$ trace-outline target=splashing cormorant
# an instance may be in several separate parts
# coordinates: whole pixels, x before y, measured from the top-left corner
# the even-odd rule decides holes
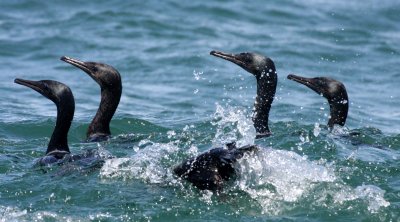
[[[174,173],[178,176],[188,181],[198,188],[204,190],[221,191],[228,180],[235,176],[235,170],[233,164],[246,153],[258,151],[259,147],[255,145],[248,145],[238,148],[234,142],[229,144],[226,144],[227,148],[214,148],[193,158],[187,160],[174,168]],[[275,95],[277,83],[277,76],[274,63],[271,59],[255,53],[248,53],[232,54],[215,51],[211,51],[210,54],[232,62],[238,65],[255,76],[257,81],[257,95],[254,107],[254,112],[253,121],[257,134],[257,138],[265,137],[272,134],[268,126],[269,111]]]
[[[268,126],[269,114],[273,100],[275,95],[277,83],[277,75],[274,62],[269,58],[256,53],[251,53],[247,52],[245,53],[233,54],[216,51],[211,51],[210,54],[217,57],[230,61],[238,65],[247,71],[255,76],[257,81],[257,94],[256,99],[254,105],[254,109],[253,120],[257,135],[256,138],[266,137],[272,134]]]

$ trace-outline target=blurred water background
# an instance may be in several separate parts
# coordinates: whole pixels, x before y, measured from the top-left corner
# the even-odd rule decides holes
[[[0,221],[293,221],[399,221],[400,215],[400,73],[399,69],[400,39],[400,3],[394,0],[372,1],[260,1],[134,1],[44,1],[19,0],[0,2]],[[69,135],[70,148],[75,154],[91,148],[117,156],[98,168],[69,165],[39,169],[32,166],[34,159],[43,155],[55,123],[56,108],[51,102],[32,90],[13,83],[15,77],[34,80],[51,79],[63,82],[71,87],[76,101],[75,117]],[[255,156],[245,156],[236,166],[238,177],[220,195],[196,189],[172,175],[173,166],[214,146],[219,146],[236,139],[239,144],[255,143],[266,148]],[[99,61],[112,65],[121,72],[123,83],[123,93],[119,107],[111,125],[114,138],[104,143],[83,143],[87,126],[97,109],[100,98],[100,87],[83,72],[59,60],[64,55],[88,61]],[[257,52],[274,59],[279,77],[276,96],[270,114],[272,137],[256,140],[251,118],[255,92],[255,78],[238,66],[209,55],[211,49],[235,53],[248,51]],[[329,111],[326,100],[309,89],[285,78],[289,72],[309,77],[328,76],[341,81],[346,85],[350,102],[349,117],[345,127],[329,132],[326,127]]]

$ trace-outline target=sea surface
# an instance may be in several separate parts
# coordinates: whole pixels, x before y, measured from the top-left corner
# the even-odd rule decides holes
[[[156,1],[85,1],[81,0],[53,1],[14,0],[0,2],[0,221],[333,221],[400,221],[400,2],[395,0],[368,1],[325,1],[321,0],[243,1],[182,1],[178,0]],[[69,135],[69,144],[73,153],[81,153],[90,149],[116,157],[99,164],[82,166],[71,164],[39,168],[33,165],[36,158],[43,156],[55,123],[56,109],[54,104],[33,90],[13,83],[16,77],[33,80],[51,79],[65,83],[73,90],[76,103],[75,115]],[[264,148],[259,153],[245,156],[235,165],[238,175],[220,194],[198,190],[172,174],[173,167],[184,160],[231,141],[243,145],[256,143]],[[100,143],[84,143],[86,130],[97,109],[100,99],[100,88],[90,77],[80,70],[59,60],[62,55],[88,61],[97,61],[112,65],[121,73],[123,84],[122,98],[111,124],[113,136],[109,141]],[[209,55],[210,50],[230,52],[256,52],[268,56],[275,62],[278,75],[278,87],[270,115],[271,137],[255,140],[255,131],[251,119],[256,87],[255,77],[234,64]],[[290,73],[308,77],[327,76],[343,82],[348,90],[350,108],[346,126],[328,130],[329,106],[324,98],[302,85],[286,79]]]

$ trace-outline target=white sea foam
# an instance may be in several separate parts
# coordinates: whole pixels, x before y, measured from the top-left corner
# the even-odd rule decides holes
[[[7,222],[20,221],[20,219],[17,219],[27,214],[27,210],[23,210],[16,208],[18,207],[0,206],[0,222]]]
[[[0,222],[25,222],[38,221],[36,222],[45,221],[82,221],[83,218],[73,218],[69,216],[62,216],[55,212],[45,211],[28,212],[26,209],[22,210],[16,207],[10,207],[0,206]]]

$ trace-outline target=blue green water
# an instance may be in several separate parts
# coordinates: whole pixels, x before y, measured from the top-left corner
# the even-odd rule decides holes
[[[0,221],[400,221],[400,86],[399,60],[400,56],[400,3],[394,0],[372,1],[247,1],[144,1],[132,3],[125,1],[37,1],[20,0],[0,2]],[[63,82],[71,87],[76,101],[75,117],[69,135],[70,148],[75,154],[94,147],[101,153],[117,156],[98,168],[69,165],[39,169],[32,166],[35,159],[43,155],[55,122],[56,108],[52,103],[32,90],[13,83],[15,77],[35,80],[51,79]],[[235,139],[239,144],[256,143],[266,148],[256,156],[245,156],[236,166],[239,175],[220,195],[200,191],[172,175],[172,167],[186,158]],[[255,132],[250,118],[255,94],[255,78],[240,67],[209,55],[210,50],[233,52],[254,51],[271,57],[275,62],[279,78],[277,91],[270,115],[272,137],[254,140]],[[119,70],[123,81],[123,93],[119,107],[111,125],[114,137],[106,143],[84,143],[86,129],[98,106],[100,89],[98,85],[83,72],[59,60],[63,55],[85,60],[106,62]],[[305,76],[330,76],[346,84],[350,102],[349,117],[345,127],[329,132],[326,127],[330,108],[324,99],[305,87],[286,79],[289,72]]]

